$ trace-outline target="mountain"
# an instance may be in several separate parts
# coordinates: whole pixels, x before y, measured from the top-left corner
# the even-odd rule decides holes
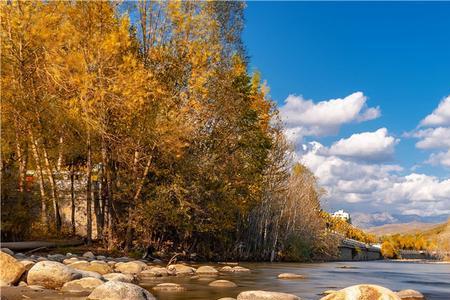
[[[371,227],[366,229],[365,231],[379,236],[393,234],[412,234],[424,231],[424,230],[428,230],[440,225],[441,224],[419,222],[413,221],[415,222],[404,223],[386,224],[378,226]]]
[[[352,223],[357,227],[365,229],[380,226],[387,224],[391,224],[418,223],[432,223],[436,224],[445,222],[449,218],[449,214],[445,214],[433,216],[405,215],[395,214],[391,214],[387,212],[361,213],[356,212],[351,214]]]

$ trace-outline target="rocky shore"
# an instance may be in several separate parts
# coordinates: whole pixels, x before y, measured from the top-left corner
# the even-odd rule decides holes
[[[204,265],[195,267],[184,263],[179,263],[164,265],[162,261],[134,260],[127,257],[116,258],[97,255],[91,252],[87,252],[82,255],[66,254],[51,254],[44,256],[26,255],[3,248],[0,252],[0,273],[1,299],[9,300],[29,298],[39,299],[52,294],[54,298],[67,299],[112,300],[126,299],[131,300],[146,300],[157,299],[153,294],[161,291],[175,293],[188,293],[187,288],[180,284],[168,282],[159,283],[149,291],[138,284],[147,278],[163,278],[171,276],[187,276],[211,279],[204,282],[211,287],[219,289],[232,289],[237,287],[236,283],[228,280],[220,279],[221,275],[232,273],[236,275],[248,273],[250,269],[234,264],[226,264],[220,268]],[[400,300],[421,300],[426,298],[419,292],[414,290],[406,290],[395,292],[381,286],[362,284],[345,288],[341,290],[332,290],[324,291],[321,300],[369,300],[373,299]],[[229,300],[233,299],[242,300],[295,300],[302,299],[295,295],[285,293],[257,290],[240,292],[236,298],[219,298],[223,300]],[[278,280],[303,280],[304,274],[283,273],[278,276]]]

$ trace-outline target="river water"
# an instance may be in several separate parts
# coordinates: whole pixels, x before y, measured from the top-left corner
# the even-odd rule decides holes
[[[188,299],[205,300],[217,299],[221,297],[236,297],[239,292],[247,290],[264,290],[284,292],[297,295],[303,299],[321,299],[320,293],[329,289],[340,289],[352,285],[365,283],[381,285],[395,291],[405,289],[414,289],[423,293],[428,300],[450,300],[450,264],[407,262],[375,261],[365,262],[342,262],[301,264],[297,263],[241,263],[242,266],[250,268],[253,272],[225,275],[220,275],[219,279],[227,279],[236,283],[239,288],[225,288],[209,287],[208,282],[214,280],[209,278],[189,278],[173,277],[148,280],[141,282],[142,286],[147,288],[161,300],[184,300]],[[156,293],[150,288],[161,282],[177,282],[188,288],[186,292],[178,293],[164,292]],[[306,275],[306,279],[286,280],[279,280],[276,275],[287,272]]]

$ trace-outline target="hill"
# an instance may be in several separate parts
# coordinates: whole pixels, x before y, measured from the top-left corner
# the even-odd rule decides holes
[[[366,229],[366,232],[379,236],[385,235],[400,234],[413,234],[433,229],[433,228],[444,225],[443,224],[429,223],[419,222],[413,221],[415,222],[403,223],[385,224],[380,226],[376,226]]]

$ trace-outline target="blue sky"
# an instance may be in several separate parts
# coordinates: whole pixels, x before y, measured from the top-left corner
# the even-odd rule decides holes
[[[393,193],[393,189],[401,190],[397,195],[399,199],[384,199],[385,195],[366,192],[356,193],[346,186],[358,183],[319,171],[326,179],[321,182],[330,191],[326,198],[326,206],[331,210],[343,207],[355,213],[364,213],[389,211],[398,214],[436,215],[450,212],[450,166],[436,159],[439,153],[449,150],[447,143],[423,147],[415,145],[438,127],[448,128],[450,123],[420,124],[422,120],[434,112],[446,115],[446,106],[435,112],[440,102],[450,95],[450,3],[440,2],[431,3],[415,2],[406,3],[366,2],[248,2],[246,12],[246,27],[244,33],[244,40],[251,63],[251,68],[259,70],[271,89],[271,97],[279,104],[284,116],[294,118],[305,109],[305,101],[310,99],[314,105],[321,101],[346,97],[357,91],[362,92],[364,106],[359,113],[370,108],[378,109],[378,115],[361,122],[356,115],[353,121],[329,125],[337,128],[324,130],[316,134],[310,130],[295,140],[298,147],[299,159],[307,164],[309,150],[299,150],[304,145],[317,140],[324,148],[321,152],[330,165],[335,165],[332,156],[341,163],[378,168],[385,166],[400,166],[403,170],[385,171],[401,187],[386,187],[385,193]],[[378,142],[391,143],[384,150],[390,153],[374,153],[374,157],[356,155],[333,151],[332,143],[351,137],[354,133],[375,132],[381,128],[386,128],[387,132],[378,132]],[[412,177],[404,177],[412,174],[423,175],[415,187],[407,191]],[[293,98],[290,106],[283,104],[288,95],[296,95],[304,98]],[[337,190],[331,185],[339,182],[347,187]],[[291,126],[307,126],[302,122],[292,121]],[[438,195],[431,194],[430,190],[440,189]],[[311,163],[310,167],[316,172],[317,164]],[[360,178],[373,179],[369,173]],[[434,153],[434,159],[432,164],[429,156]],[[416,208],[405,211],[407,205]],[[428,179],[433,179],[431,184],[427,186]],[[385,186],[379,182],[374,187]],[[445,135],[440,140],[450,139]]]

